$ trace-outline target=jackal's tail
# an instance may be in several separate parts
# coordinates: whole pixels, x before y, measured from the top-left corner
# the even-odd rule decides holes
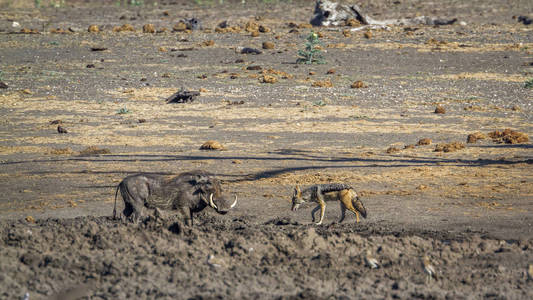
[[[361,200],[357,197],[356,196],[353,200],[352,198],[352,203],[355,209],[365,218],[367,217],[367,213],[366,209],[363,204]]]

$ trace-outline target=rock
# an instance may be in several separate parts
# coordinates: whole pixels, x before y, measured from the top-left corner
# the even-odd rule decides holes
[[[262,54],[262,51],[254,48],[244,47],[236,47],[235,50],[237,53],[246,54],[253,54],[257,55],[258,54]]]
[[[371,39],[372,37],[372,33],[370,31],[366,31],[364,34],[364,37],[367,39]]]
[[[182,88],[177,92],[172,95],[166,99],[166,103],[183,103],[192,102],[194,101],[196,97],[200,95],[200,93],[195,91],[186,91]]]
[[[58,125],[57,129],[58,133],[63,134],[69,133],[68,132],[68,131],[60,125]]]

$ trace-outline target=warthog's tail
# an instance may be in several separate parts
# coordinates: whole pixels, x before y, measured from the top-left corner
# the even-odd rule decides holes
[[[121,188],[122,182],[118,185],[117,186],[115,194],[114,204],[113,213],[113,219],[116,219],[116,201],[119,189]]]

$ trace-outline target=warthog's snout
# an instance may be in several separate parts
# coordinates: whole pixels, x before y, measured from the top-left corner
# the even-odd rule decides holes
[[[237,203],[237,198],[236,194],[234,199],[233,203],[229,204],[229,200],[228,202],[225,197],[222,197],[213,199],[215,194],[211,193],[209,197],[209,206],[216,210],[218,214],[224,214],[228,213],[231,209],[235,207]]]

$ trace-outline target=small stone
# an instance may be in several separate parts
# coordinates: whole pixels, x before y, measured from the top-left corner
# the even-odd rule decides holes
[[[367,39],[371,39],[372,37],[372,33],[369,31],[368,31],[364,33],[364,37]]]
[[[257,31],[253,31],[252,33],[251,31],[251,36],[254,37],[258,37],[259,36],[259,32]]]
[[[25,220],[29,223],[35,223],[35,220],[33,216],[30,215],[26,217]]]
[[[203,44],[203,45],[207,47],[212,46],[216,43],[212,40],[206,40],[208,41],[204,41]]]
[[[330,69],[325,73],[328,74],[335,74],[336,72],[336,70],[334,69]]]

